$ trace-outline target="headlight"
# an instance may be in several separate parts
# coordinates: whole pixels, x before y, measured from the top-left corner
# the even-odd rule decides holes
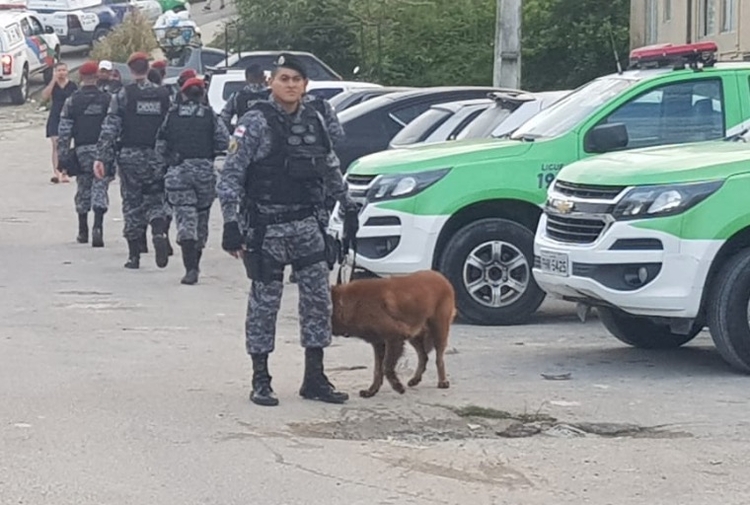
[[[448,168],[438,170],[409,174],[382,175],[375,179],[372,186],[367,193],[367,200],[371,202],[408,197],[415,195],[441,179],[451,170]]]
[[[638,219],[652,217],[663,217],[682,213],[701,202],[719,189],[723,184],[724,180],[705,182],[681,184],[636,187],[629,191],[615,207],[613,214],[615,218],[619,220]]]

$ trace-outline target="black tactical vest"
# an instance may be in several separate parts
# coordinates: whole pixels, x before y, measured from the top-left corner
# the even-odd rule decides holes
[[[72,136],[74,140],[75,147],[97,144],[102,124],[107,114],[111,99],[111,95],[93,86],[84,86],[72,95],[69,112],[73,123]]]
[[[250,109],[262,112],[269,126],[271,135],[271,150],[267,157],[250,165],[246,182],[246,194],[250,200],[271,204],[289,204],[318,205],[324,203],[324,177],[328,170],[327,157],[330,150],[330,139],[318,115],[312,107],[305,107],[297,120],[277,110],[268,102],[256,102]]]
[[[192,158],[213,159],[215,155],[214,150],[214,114],[212,109],[205,105],[195,106],[194,102],[173,105],[169,112],[166,133],[166,137],[169,149],[177,153],[181,160]]]
[[[244,88],[238,92],[235,98],[236,112],[238,120],[248,111],[253,104],[254,101],[261,100],[268,100],[271,91],[267,89],[260,92],[250,91],[246,88]]]
[[[153,148],[155,144],[156,133],[161,125],[170,105],[169,91],[164,87],[151,86],[144,88],[139,87],[136,82],[125,86],[126,104],[122,128],[122,147],[148,147]]]

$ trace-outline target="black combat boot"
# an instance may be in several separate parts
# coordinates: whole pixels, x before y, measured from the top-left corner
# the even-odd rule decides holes
[[[167,255],[171,257],[172,255],[173,257],[173,248],[169,239],[169,231],[172,220],[172,216],[167,216],[166,219],[166,226],[165,233],[167,241]]]
[[[305,369],[304,380],[299,393],[303,398],[314,400],[318,400],[323,402],[341,404],[347,401],[350,396],[346,393],[337,391],[324,374],[323,363],[323,348],[305,348]]]
[[[148,231],[144,230],[142,235],[139,240],[139,250],[141,254],[145,254],[149,252],[147,244],[147,232]]]
[[[89,213],[79,213],[78,216],[79,231],[76,239],[78,243],[88,243],[89,232],[87,218]]]
[[[257,405],[268,406],[275,406],[279,404],[279,401],[271,387],[271,377],[268,372],[268,368],[267,364],[268,354],[251,354],[253,366],[252,390],[250,396],[250,400]]]
[[[166,234],[166,220],[163,218],[157,218],[151,221],[152,233],[152,237],[155,254],[155,259],[157,267],[164,268],[167,266],[169,257],[168,250],[168,240]]]
[[[185,276],[181,280],[182,284],[192,285],[197,283],[199,274],[198,265],[198,251],[196,248],[196,241],[192,240],[183,240],[181,244],[182,252],[182,257],[186,272]]]
[[[135,240],[131,239],[132,240],[128,240],[129,258],[124,267],[130,269],[139,269],[140,250],[140,240],[136,239]]]
[[[200,263],[202,256],[202,248],[198,248],[196,244],[196,268],[200,274]]]
[[[92,247],[104,247],[103,236],[103,218],[106,211],[101,209],[94,209],[94,224],[92,230]]]

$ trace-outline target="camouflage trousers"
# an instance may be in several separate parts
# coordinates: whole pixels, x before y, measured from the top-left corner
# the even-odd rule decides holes
[[[93,209],[107,212],[109,204],[108,191],[109,185],[112,180],[112,176],[106,176],[102,179],[97,179],[94,175],[93,170],[93,166],[96,156],[96,145],[85,145],[76,148],[76,154],[80,164],[82,173],[76,176],[77,190],[74,199],[77,214],[83,214],[87,213]]]
[[[185,240],[195,240],[199,249],[204,248],[207,241],[210,210],[216,195],[216,175],[212,160],[189,159],[178,165],[169,168],[165,179],[165,185],[168,202],[173,209],[177,230],[177,243],[181,244]]]
[[[163,180],[163,170],[158,165],[157,159],[153,149],[145,148],[130,148],[126,147],[121,150],[117,160],[121,182],[120,186],[124,224],[123,236],[128,240],[137,240],[144,234],[149,223],[158,218],[164,218],[168,215]]]
[[[295,272],[299,291],[298,315],[300,319],[301,345],[306,348],[318,348],[327,347],[331,342],[331,318],[332,306],[329,281],[329,268],[324,260]],[[274,351],[277,316],[280,306],[283,289],[283,281],[273,281],[265,284],[253,279],[248,301],[246,321],[246,349],[248,354],[269,353]],[[325,246],[323,235],[315,218],[310,217],[302,220],[268,226],[263,244],[263,251],[282,264],[289,264],[305,256],[324,250]],[[252,239],[252,229],[248,235],[248,245]]]

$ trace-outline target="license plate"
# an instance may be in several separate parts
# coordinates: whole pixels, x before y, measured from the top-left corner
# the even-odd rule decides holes
[[[552,274],[566,277],[569,276],[569,262],[568,255],[563,253],[546,252],[542,251],[540,254],[540,267],[542,271]]]

